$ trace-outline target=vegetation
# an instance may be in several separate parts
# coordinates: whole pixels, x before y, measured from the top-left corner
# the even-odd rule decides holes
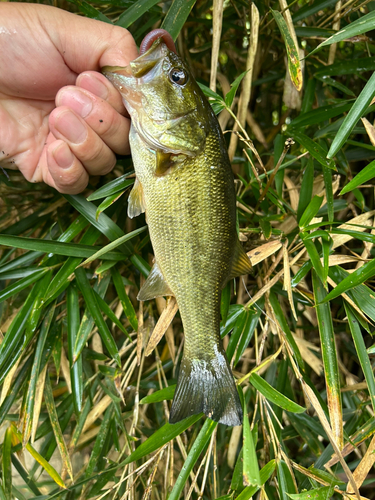
[[[168,424],[169,402],[173,396],[183,342],[181,323],[173,305],[162,299],[138,304],[135,296],[150,269],[152,250],[143,215],[130,221],[126,215],[128,190],[134,181],[131,158],[120,158],[113,172],[104,178],[93,178],[85,194],[74,196],[62,195],[44,185],[29,185],[17,172],[0,173],[0,377],[0,421],[2,429],[0,499],[167,499],[283,499],[374,498],[375,396],[372,335],[375,320],[374,201],[375,154],[374,103],[375,46],[370,38],[375,18],[375,2],[323,0],[274,1],[212,0],[74,0],[69,4],[57,2],[57,6],[128,28],[139,43],[149,30],[161,24],[177,39],[177,47],[214,106],[224,131],[237,180],[239,233],[254,267],[254,274],[229,283],[222,295],[222,337],[238,383],[246,416],[243,428],[228,428],[198,415],[174,425]],[[150,335],[154,348],[150,356],[145,355]]]

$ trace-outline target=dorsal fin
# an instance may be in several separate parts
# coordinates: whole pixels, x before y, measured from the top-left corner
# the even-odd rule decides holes
[[[130,193],[128,200],[128,215],[130,219],[137,216],[144,212],[146,208],[145,205],[143,189],[141,184],[137,178],[133,187]]]
[[[236,277],[248,274],[252,272],[252,265],[239,240],[237,240],[233,257],[232,264],[231,272],[229,278],[230,279],[236,278]]]
[[[156,297],[163,296],[174,296],[173,292],[171,291],[162,274],[156,262],[155,263],[150,272],[137,297],[137,299],[141,301],[150,300]]]

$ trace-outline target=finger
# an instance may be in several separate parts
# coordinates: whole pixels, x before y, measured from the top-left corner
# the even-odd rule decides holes
[[[49,145],[46,152],[47,168],[44,178],[45,182],[59,191],[59,192],[67,194],[77,194],[83,191],[87,185],[89,180],[89,175],[82,164],[74,155],[70,150],[69,146],[64,141],[58,140]]]
[[[69,108],[62,106],[52,111],[49,118],[50,130],[56,138],[64,141],[68,144],[71,151],[83,165],[89,174],[94,175],[103,175],[111,171],[116,162],[115,154],[91,128],[85,121]]]
[[[106,145],[116,153],[124,155],[130,152],[128,139],[130,126],[130,120],[124,117],[115,110],[108,102],[88,91],[74,86],[64,87],[56,96],[56,106],[64,106],[72,110],[81,117],[92,130],[104,141]]]
[[[126,109],[124,105],[120,94],[106,77],[98,72],[90,71],[79,74],[76,81],[76,86],[82,88],[103,99],[107,102],[119,113],[123,115],[128,116]]]

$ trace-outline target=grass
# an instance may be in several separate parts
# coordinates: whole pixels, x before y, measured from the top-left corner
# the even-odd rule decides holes
[[[104,178],[93,178],[83,195],[64,196],[43,185],[29,185],[18,172],[0,173],[0,374],[0,424],[2,429],[0,499],[9,499],[197,499],[349,499],[374,497],[375,383],[373,371],[375,306],[374,278],[374,109],[374,46],[369,33],[373,27],[375,2],[349,2],[335,8],[335,2],[304,1],[285,4],[285,0],[261,2],[193,0],[77,3],[57,5],[96,18],[104,16],[130,30],[138,43],[157,22],[176,36],[178,49],[213,104],[225,133],[236,178],[240,238],[254,266],[254,274],[235,280],[224,289],[221,304],[223,341],[238,384],[246,417],[243,427],[227,428],[197,414],[173,426],[167,422],[183,343],[182,330],[175,303],[161,299],[138,304],[136,295],[152,264],[152,250],[143,215],[130,221],[126,216],[127,198],[133,179],[131,158],[119,159],[114,171]],[[154,348],[149,357],[145,355],[150,335]]]

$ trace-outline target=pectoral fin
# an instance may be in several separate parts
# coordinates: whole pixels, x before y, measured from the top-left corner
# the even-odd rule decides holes
[[[240,242],[237,239],[237,241],[233,258],[231,271],[229,279],[231,279],[239,276],[248,274],[252,272],[252,267],[251,263]]]
[[[156,297],[163,296],[172,296],[174,295],[167,284],[156,262],[152,268],[148,277],[142,287],[137,297],[137,299],[141,301],[150,300]]]
[[[146,208],[145,205],[143,190],[141,183],[136,179],[135,183],[130,193],[128,200],[128,215],[130,219],[137,216],[144,212]]]
[[[161,151],[157,151],[156,154],[156,164],[155,175],[158,176],[163,176],[172,165],[171,157],[171,153],[166,153]]]

